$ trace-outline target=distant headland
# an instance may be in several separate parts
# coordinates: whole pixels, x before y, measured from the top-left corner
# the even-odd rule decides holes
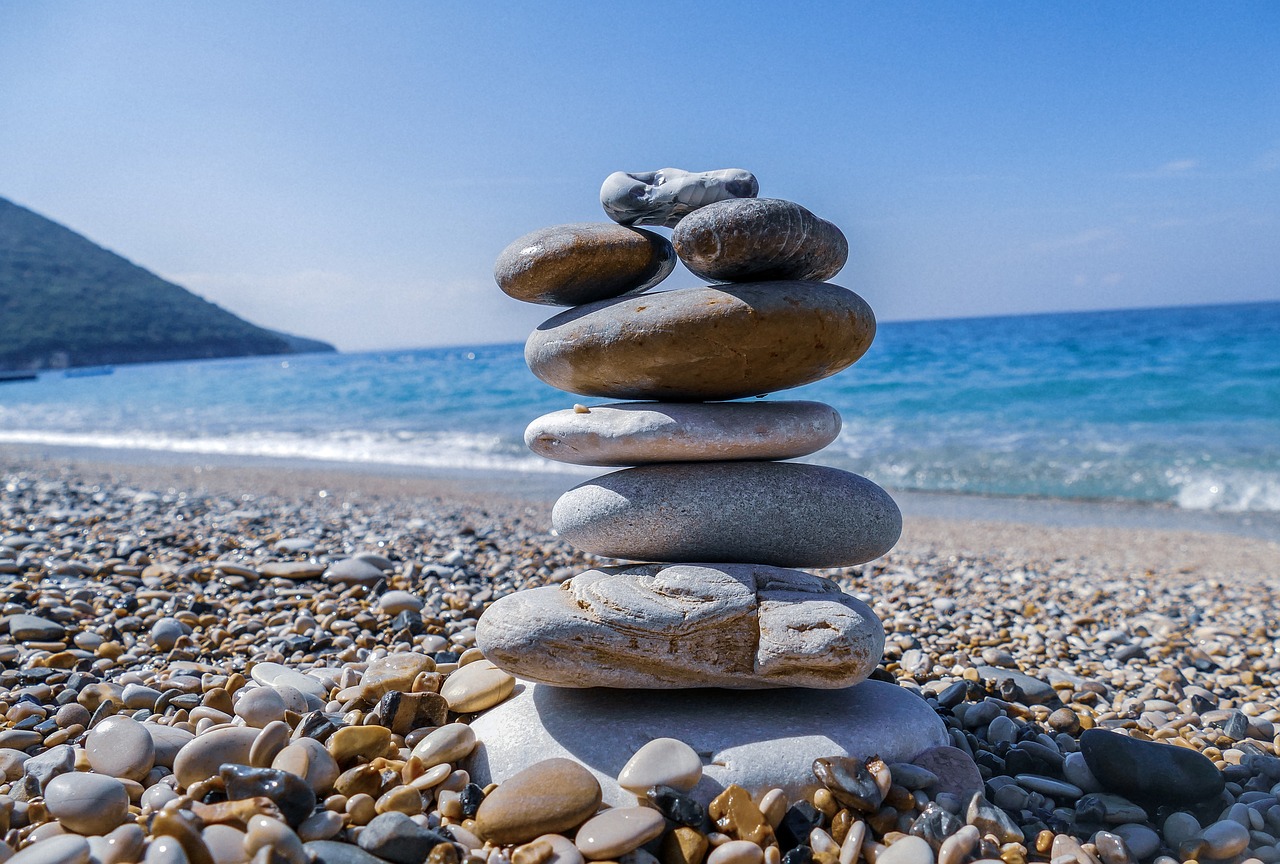
[[[333,345],[256,326],[98,245],[70,229],[0,197],[0,370],[35,370],[159,361],[336,351]]]

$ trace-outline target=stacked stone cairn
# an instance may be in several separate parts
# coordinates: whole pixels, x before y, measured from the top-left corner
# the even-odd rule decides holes
[[[677,700],[679,688],[843,690],[865,680],[881,659],[885,632],[871,609],[831,580],[792,568],[835,568],[868,562],[891,549],[901,532],[900,512],[886,491],[859,475],[825,466],[785,461],[814,453],[836,439],[842,421],[833,407],[813,401],[736,401],[800,386],[840,372],[865,354],[876,332],[873,312],[856,293],[828,282],[846,262],[848,245],[839,228],[790,201],[758,198],[755,177],[738,169],[693,174],[668,168],[647,174],[613,174],[605,182],[600,198],[613,223],[582,223],[546,228],[519,238],[501,253],[494,272],[501,290],[522,301],[572,307],[539,326],[526,342],[525,358],[536,377],[572,394],[626,401],[556,411],[532,421],[524,437],[533,451],[553,461],[622,468],[569,489],[553,506],[553,527],[565,541],[592,555],[638,563],[591,569],[559,584],[515,593],[496,602],[480,619],[476,638],[487,659],[534,688],[619,688]],[[644,294],[672,272],[677,256],[693,274],[714,284]],[[608,713],[608,705],[547,693],[540,705]],[[787,699],[734,703],[746,715],[718,720],[752,725],[752,710],[774,710]],[[921,720],[930,730],[916,750],[938,743],[927,707]],[[673,227],[672,241],[636,225]],[[897,745],[897,758],[912,756],[910,741]]]

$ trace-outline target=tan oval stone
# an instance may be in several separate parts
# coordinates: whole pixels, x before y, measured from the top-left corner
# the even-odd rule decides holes
[[[759,845],[745,840],[731,840],[712,849],[706,860],[706,864],[761,864],[764,860],[764,851]]]
[[[461,723],[452,723],[429,732],[413,749],[411,755],[421,760],[424,768],[431,768],[444,763],[456,763],[470,754],[477,744],[476,735],[469,725]]]
[[[475,818],[477,828],[483,839],[501,845],[525,843],[543,834],[564,832],[577,827],[594,815],[601,802],[601,790],[599,784],[589,771],[571,759],[556,758],[538,762],[519,772],[493,790],[481,803]]]
[[[340,763],[358,757],[362,757],[367,760],[386,755],[392,742],[390,730],[381,726],[370,725],[366,726],[345,726],[335,731],[325,742],[326,748],[336,761]]]
[[[461,667],[450,675],[443,685],[440,695],[449,703],[449,709],[457,713],[469,713],[486,710],[507,698],[514,691],[515,679],[511,675],[498,668],[490,661],[480,660]]]
[[[842,232],[831,222],[821,219],[799,204],[779,199],[755,198],[720,201],[699,209],[681,221],[673,233],[672,241],[679,257],[695,275],[708,280],[736,282],[764,280],[824,280],[832,278],[844,265],[848,256],[848,243]]]
[[[506,247],[496,261],[494,275],[500,289],[515,299],[547,305],[572,306],[644,291],[658,284],[672,272],[676,259],[674,249],[666,238],[653,232],[606,223],[575,223],[544,228],[521,237]]]
[[[411,691],[414,680],[420,673],[432,671],[436,668],[432,657],[412,652],[403,652],[391,654],[371,662],[361,678],[360,684],[362,697],[370,701],[376,701],[388,692],[395,691]]]
[[[547,414],[534,420],[525,431],[525,443],[532,451],[548,459],[581,465],[618,466],[681,461],[776,460],[796,458],[816,452],[834,441],[841,429],[841,417],[832,406],[810,401],[679,403],[643,402],[594,406],[586,410],[568,409]]]
[[[340,773],[340,769],[336,761],[321,742],[311,738],[304,737],[292,742],[278,753],[272,761],[270,767],[289,772],[306,780],[309,785],[319,793],[323,794],[332,788]]]
[[[567,491],[553,506],[552,524],[565,542],[596,555],[642,561],[744,562],[789,567],[835,567],[856,565],[877,558],[892,548],[901,533],[901,514],[890,496],[876,484],[856,474],[824,466],[794,463],[745,461],[646,465],[599,476]]]
[[[663,785],[687,792],[692,790],[702,777],[702,760],[687,743],[674,738],[657,738],[642,746],[625,765],[618,776],[618,782],[621,787],[642,796],[652,786]]]
[[[646,807],[636,807],[608,809],[590,819],[579,828],[575,836],[575,844],[584,857],[590,860],[614,859],[633,850],[662,834],[666,824],[665,819],[659,811]]]
[[[561,313],[540,325],[527,339],[524,358],[535,375],[551,386],[577,394],[623,399],[686,401],[716,401],[755,396],[808,384],[841,371],[863,355],[875,336],[875,318],[869,306],[852,291],[822,282],[762,282],[682,289],[597,302]]]

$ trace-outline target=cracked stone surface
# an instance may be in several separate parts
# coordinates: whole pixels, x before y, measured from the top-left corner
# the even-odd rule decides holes
[[[875,668],[885,646],[882,626],[870,608],[825,577],[759,564],[655,564],[590,570],[560,584],[504,596],[484,613],[477,627],[477,643],[492,662],[519,678],[566,687],[694,688],[711,686],[742,689],[789,687],[840,688],[859,683]]]

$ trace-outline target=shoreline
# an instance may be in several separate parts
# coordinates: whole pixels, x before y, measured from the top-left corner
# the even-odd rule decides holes
[[[407,493],[460,495],[469,498],[488,495],[533,504],[552,504],[561,493],[589,478],[582,475],[479,468],[444,468],[282,457],[202,454],[171,451],[61,445],[0,443],[0,463],[39,464],[91,471],[115,471],[150,476],[187,476],[207,482],[218,475],[246,471],[262,478],[273,477],[272,486],[292,486],[321,482],[352,488],[398,488]],[[1271,544],[1280,555],[1280,512],[1255,511],[1241,512],[1186,510],[1166,505],[1123,501],[1041,498],[904,490],[886,487],[901,509],[905,521],[971,522],[1039,529],[1112,529],[1243,538]]]

